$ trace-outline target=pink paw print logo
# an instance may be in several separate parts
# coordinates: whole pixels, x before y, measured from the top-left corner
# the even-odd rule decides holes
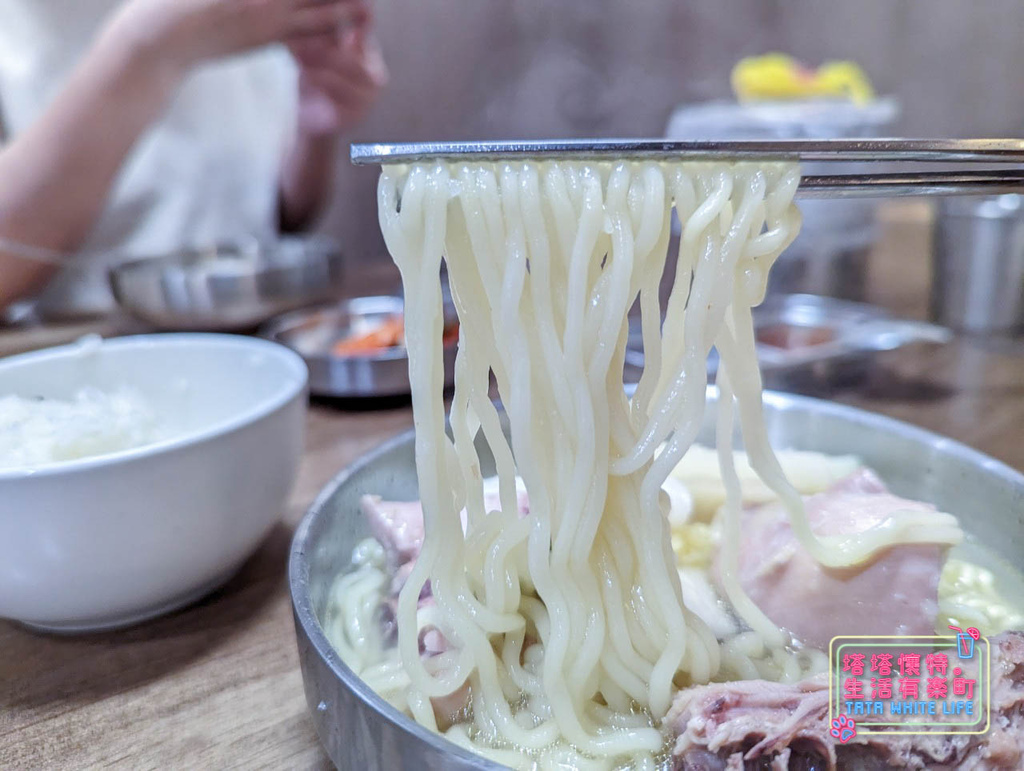
[[[854,720],[845,715],[840,715],[832,720],[830,724],[831,726],[829,733],[841,744],[845,744],[851,739],[856,736],[856,724]]]

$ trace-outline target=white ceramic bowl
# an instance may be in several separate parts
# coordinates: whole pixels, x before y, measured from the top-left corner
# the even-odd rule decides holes
[[[170,416],[177,431],[166,440],[135,449],[24,470],[0,471],[0,615],[36,627],[57,631],[89,631],[131,624],[189,603],[225,582],[257,547],[281,515],[302,455],[308,370],[299,356],[282,346],[258,339],[225,335],[146,335],[59,347],[0,360],[0,393],[70,399],[84,385],[110,390],[126,385],[139,391],[161,416]]]

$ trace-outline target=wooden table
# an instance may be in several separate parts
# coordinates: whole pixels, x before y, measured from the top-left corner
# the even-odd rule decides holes
[[[344,412],[330,406],[314,406],[309,414],[307,448],[300,477],[281,524],[231,584],[195,606],[126,631],[69,639],[32,635],[14,624],[0,622],[0,769],[114,767],[133,768],[329,768],[307,716],[295,646],[285,569],[290,533],[317,492],[336,471],[385,438],[411,426],[411,412],[404,406],[386,411]],[[941,348],[917,347],[881,356],[864,386],[832,397],[927,427],[966,442],[1018,468],[1024,468],[1024,346],[1020,343],[959,340]],[[870,296],[875,301],[905,315],[920,317],[924,312],[928,285],[926,220],[919,209],[903,207],[883,219],[883,238],[871,261]]]

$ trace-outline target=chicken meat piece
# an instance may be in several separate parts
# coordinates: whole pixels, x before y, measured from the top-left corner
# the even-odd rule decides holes
[[[363,514],[367,521],[372,535],[384,548],[389,568],[393,570],[416,558],[421,550],[424,536],[424,527],[422,507],[419,501],[402,502],[398,501],[386,501],[376,495],[364,495],[361,499],[360,504]]]
[[[751,598],[773,622],[789,631],[805,644],[826,651],[832,637],[845,634],[909,635],[933,633],[938,607],[938,584],[946,549],[931,544],[899,545],[885,549],[867,563],[838,570],[820,565],[797,541],[785,509],[777,503],[744,512],[739,557],[739,581]],[[881,483],[859,472],[830,491],[805,498],[806,511],[812,530],[819,536],[859,534],[883,522],[899,511],[936,512],[933,506],[877,491]]]
[[[1024,768],[1024,632],[1007,632],[991,639],[991,727],[987,733],[951,735],[859,733],[843,745],[830,735],[827,681],[823,675],[794,685],[755,680],[691,687],[678,693],[663,726],[676,738],[671,762],[674,771],[726,771],[752,769],[779,771],[887,771],[891,769],[962,771],[1009,771]]]
[[[388,501],[377,495],[364,495],[360,502],[362,512],[368,523],[373,537],[384,547],[390,569],[395,571],[417,558],[422,548],[424,536],[424,526],[422,505],[420,501]],[[496,478],[484,480],[483,498],[486,511],[500,510],[501,505]],[[516,479],[517,504],[520,517],[529,514],[529,503],[525,487],[521,480]],[[466,527],[466,513],[464,509],[460,514],[464,531]]]

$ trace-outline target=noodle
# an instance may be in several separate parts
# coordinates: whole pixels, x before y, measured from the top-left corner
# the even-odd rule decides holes
[[[380,683],[387,697],[430,728],[438,728],[430,701],[471,692],[467,715],[447,731],[454,742],[511,765],[654,768],[666,742],[658,727],[678,686],[706,682],[721,672],[796,680],[823,662],[787,652],[788,639],[743,593],[735,574],[740,492],[732,457],[733,403],[752,467],[787,507],[800,543],[826,566],[854,565],[895,543],[951,542],[960,535],[953,519],[930,520],[926,535],[920,513],[908,513],[857,538],[817,538],[809,528],[799,494],[790,486],[766,440],[749,309],[764,297],[768,269],[800,227],[793,199],[800,176],[789,163],[524,162],[516,163],[386,165],[379,184],[379,219],[389,249],[402,274],[416,437],[416,462],[425,529],[424,545],[399,596],[397,608],[399,668],[365,653],[366,596],[381,585],[372,565],[354,573],[345,600],[355,621],[352,655],[366,677]],[[721,353],[718,452],[727,491],[724,586],[734,607],[751,629],[720,646],[710,628],[684,603],[662,487],[702,426],[707,384],[706,357],[714,345]],[[461,324],[449,439],[443,401],[441,263],[443,255]],[[632,400],[621,388],[628,312],[639,298],[647,365]],[[674,284],[663,317],[657,289],[666,265],[673,205],[682,224]],[[496,461],[501,509],[485,510],[477,437],[481,435]],[[487,391],[492,374],[511,426],[507,439]],[[438,634],[445,650],[432,658],[420,656],[423,630]],[[516,517],[517,475],[529,493],[530,517]],[[434,605],[417,606],[429,580]]]

